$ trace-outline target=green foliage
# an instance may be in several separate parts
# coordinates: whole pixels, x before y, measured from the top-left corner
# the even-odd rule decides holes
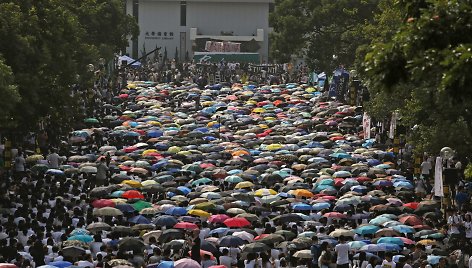
[[[48,116],[50,120],[67,121],[76,113],[76,99],[71,96],[71,85],[79,83],[89,86],[92,76],[86,67],[89,63],[97,65],[98,59],[102,57],[110,61],[115,53],[125,46],[127,36],[137,34],[137,28],[136,23],[124,13],[122,2],[118,0],[73,0],[69,1],[53,0],[29,1],[1,1],[0,6],[0,53],[4,58],[0,65],[0,78],[8,77],[8,83],[17,87],[10,87],[11,97],[7,105],[2,105],[2,109],[10,111],[14,122],[7,127],[17,126],[17,130],[25,131],[36,128],[36,121]],[[6,124],[0,122],[5,129]]]
[[[466,180],[471,181],[472,181],[472,163],[469,163],[466,167],[464,171],[464,175]]]
[[[277,0],[275,9],[270,18],[275,31],[271,36],[271,52],[273,57],[281,62],[286,62],[291,60],[292,55],[305,57],[310,67],[322,70],[332,70],[338,63],[350,66],[354,63],[357,47],[368,42],[361,30],[364,24],[373,20],[374,14],[378,7],[379,0],[341,0],[337,1],[327,0]],[[333,55],[337,55],[337,61],[333,61]]]
[[[364,50],[363,56],[364,62],[358,69],[365,80],[371,92],[380,94],[373,94],[373,99],[370,105],[371,112],[378,113],[381,108],[377,103],[386,103],[386,96],[392,96],[392,106],[399,106],[405,125],[410,126],[418,125],[418,129],[413,136],[417,150],[438,153],[441,147],[448,146],[454,148],[460,156],[470,155],[472,148],[472,78],[470,74],[472,70],[472,4],[468,1],[459,0],[449,1],[431,0],[429,1],[398,1],[398,5],[392,4],[390,11],[385,10],[379,17],[387,17],[387,12],[400,12],[402,20],[396,27],[387,28],[379,27],[378,20],[371,26],[365,26],[372,29],[377,26],[377,37]],[[392,37],[385,36],[382,32],[395,32]]]

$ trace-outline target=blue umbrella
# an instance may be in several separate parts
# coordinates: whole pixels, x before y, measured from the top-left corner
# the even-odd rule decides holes
[[[88,230],[81,228],[80,228],[73,230],[70,234],[71,236],[78,235],[89,235],[90,232]]]
[[[414,187],[410,182],[404,181],[398,181],[393,184],[393,186],[396,188],[400,188],[413,189]]]
[[[64,175],[64,172],[62,170],[54,169],[48,169],[45,173],[49,175],[60,176]]]
[[[162,151],[167,150],[170,146],[166,143],[158,143],[154,144],[154,147],[158,150]]]
[[[135,212],[135,211],[134,207],[129,204],[118,204],[114,207],[116,208],[123,212],[124,213],[130,213]]]
[[[174,262],[172,261],[163,261],[158,264],[160,265],[157,265],[157,268],[174,268]]]
[[[114,197],[118,198],[122,196],[124,192],[125,191],[117,190],[119,191],[115,191],[110,194],[110,197]]]
[[[173,227],[177,222],[178,224],[178,220],[172,216],[168,215],[163,215],[154,219],[153,222],[156,226],[160,226]]]
[[[373,234],[379,230],[380,230],[380,227],[373,225],[363,225],[365,226],[361,226],[354,230],[355,232],[356,233],[361,235],[372,234]]]
[[[414,228],[410,226],[401,224],[401,225],[392,226],[391,228],[400,233],[414,233],[416,232]]]
[[[149,131],[147,134],[148,137],[153,138],[161,137],[163,134],[164,133],[160,130],[151,130],[153,131]]]
[[[154,171],[162,168],[169,164],[169,161],[167,160],[161,160],[151,166],[151,169],[154,170]]]
[[[182,216],[187,214],[187,212],[186,208],[182,207],[172,207],[165,211],[165,214],[170,215],[178,216]]]
[[[329,203],[317,203],[312,206],[314,210],[320,211],[321,210],[330,208],[331,204]]]
[[[352,158],[352,156],[346,153],[341,153],[341,152],[339,153],[334,153],[329,155],[330,157],[335,158],[341,159],[346,158]]]
[[[183,193],[185,194],[183,195],[188,195],[191,191],[191,189],[187,187],[183,186],[180,186],[176,188],[181,191]]]
[[[376,244],[382,249],[384,249],[381,251],[400,251],[401,249],[401,247],[399,245],[395,244],[383,243],[379,243],[381,244]]]
[[[375,166],[381,164],[381,162],[379,160],[375,159],[368,159],[367,161],[368,165],[373,166]]]
[[[393,244],[401,246],[405,245],[404,244],[404,242],[398,237],[382,237],[377,240],[377,244]]]
[[[93,237],[89,235],[75,235],[70,237],[66,240],[75,240],[87,243],[89,243],[93,241]]]
[[[219,234],[223,234],[229,231],[229,228],[223,227],[218,228],[214,229],[209,232],[209,235],[217,234],[221,235]]]
[[[313,207],[307,204],[303,203],[296,203],[291,205],[294,210],[307,211],[313,210]]]
[[[238,247],[245,244],[247,243],[242,239],[240,237],[234,236],[226,236],[222,238],[221,238],[218,244],[221,247]]]
[[[139,224],[150,224],[151,222],[151,220],[142,215],[139,215],[135,216],[129,219],[128,221],[132,223]]]
[[[351,249],[360,249],[364,246],[367,245],[365,242],[359,241],[352,241],[348,243],[348,244]]]
[[[72,263],[67,261],[53,261],[55,262],[50,262],[49,265],[54,266],[60,268],[64,268],[72,266]]]
[[[442,256],[430,255],[428,256],[427,257],[428,264],[429,262],[431,265],[435,265],[438,264],[441,259],[442,258],[443,258]]]

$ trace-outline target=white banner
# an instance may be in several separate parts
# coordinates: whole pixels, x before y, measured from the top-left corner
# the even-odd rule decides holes
[[[444,197],[443,184],[442,174],[443,170],[442,158],[437,156],[435,165],[434,184],[434,195],[440,197]]]
[[[397,124],[398,115],[397,112],[393,112],[390,124],[389,138],[392,139],[396,138],[395,137],[395,132]]]
[[[364,139],[370,139],[371,137],[371,120],[370,116],[366,113],[364,113],[363,118],[363,125]]]

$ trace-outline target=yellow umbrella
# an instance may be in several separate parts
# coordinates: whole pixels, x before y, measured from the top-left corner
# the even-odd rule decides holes
[[[176,154],[183,155],[187,156],[192,154],[192,152],[188,151],[181,151]]]
[[[169,153],[173,153],[175,154],[181,151],[181,148],[177,146],[173,146],[169,148],[168,147],[168,151]]]
[[[246,102],[246,104],[255,105],[257,104],[257,102],[253,100],[250,100]]]
[[[271,189],[258,189],[260,190],[255,191],[254,195],[257,196],[262,196],[275,195],[278,193],[275,190]]]
[[[437,241],[429,239],[426,239],[422,240],[416,243],[418,244],[425,245],[425,246],[428,245],[437,245]]]
[[[122,184],[126,184],[134,188],[138,188],[142,187],[142,184],[140,182],[132,180],[125,180],[120,183]]]
[[[270,128],[265,124],[259,124],[258,126],[263,129],[265,129]]]
[[[254,113],[264,113],[265,111],[265,109],[263,108],[256,108],[251,111]]]
[[[161,123],[156,121],[148,121],[147,124],[154,126],[161,126]]]
[[[188,211],[188,214],[191,215],[207,218],[211,216],[211,214],[205,211],[198,209],[193,209]]]
[[[266,147],[267,149],[272,151],[274,150],[278,150],[282,148],[283,146],[280,144],[271,144]]]
[[[144,156],[145,155],[153,153],[157,153],[159,152],[155,149],[149,149],[144,151],[143,151],[142,155]]]
[[[239,183],[235,186],[235,189],[237,189],[250,188],[254,186],[254,184],[252,182],[248,181],[244,181]]]
[[[212,121],[208,123],[207,126],[207,127],[211,127],[219,122],[216,121]]]

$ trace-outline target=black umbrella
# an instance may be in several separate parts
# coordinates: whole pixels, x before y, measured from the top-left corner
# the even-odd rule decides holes
[[[175,239],[184,239],[184,233],[179,230],[175,229],[168,229],[164,231],[159,238],[159,242],[168,242]]]
[[[275,223],[276,222],[282,223],[297,222],[302,221],[303,219],[300,215],[294,214],[285,214],[283,215],[277,216],[273,219]]]
[[[222,247],[238,247],[242,245],[246,244],[246,241],[238,237],[234,236],[225,236],[219,240],[219,246]]]
[[[291,240],[295,238],[296,236],[296,234],[290,231],[284,230],[278,230],[280,231],[276,231],[274,234],[282,235],[286,240]]]
[[[271,234],[257,241],[268,245],[273,245],[273,244],[285,241],[285,237],[283,235],[277,234]]]
[[[145,246],[143,241],[137,238],[133,237],[125,237],[118,242],[118,247],[123,250],[142,250],[144,247]]]
[[[242,252],[245,253],[258,253],[268,251],[272,249],[264,243],[256,242],[254,243],[248,244],[243,247]]]

